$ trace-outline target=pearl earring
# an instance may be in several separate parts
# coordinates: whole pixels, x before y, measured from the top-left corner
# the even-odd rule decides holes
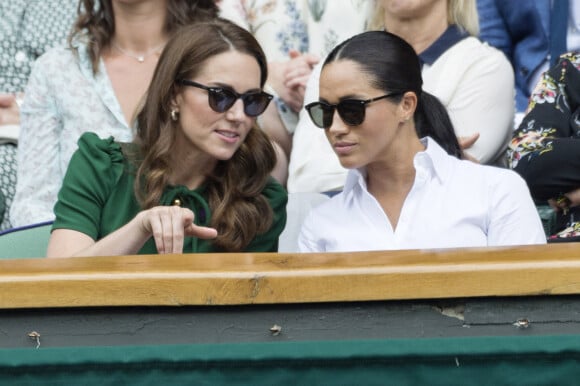
[[[177,109],[173,108],[170,113],[171,120],[176,121],[178,120],[178,116],[179,112]]]

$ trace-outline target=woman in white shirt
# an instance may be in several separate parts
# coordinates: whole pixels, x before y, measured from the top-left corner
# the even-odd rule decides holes
[[[512,67],[502,52],[481,42],[476,38],[478,31],[477,12],[474,0],[450,0],[406,1],[380,0],[376,13],[378,20],[373,23],[373,29],[384,29],[402,38],[412,45],[421,60],[424,89],[438,98],[448,110],[458,138],[468,138],[478,134],[479,138],[466,152],[471,157],[484,164],[506,166],[506,150],[513,131],[514,103],[514,76]],[[340,190],[344,185],[347,171],[338,163],[324,137],[303,112],[293,135],[287,187],[289,192],[315,191],[322,192]],[[318,99],[318,80],[319,68],[315,67],[307,85],[304,100],[305,105]]]
[[[335,48],[324,62],[320,78],[319,101],[308,104],[306,108],[314,124],[324,130],[327,139],[343,167],[349,170],[344,190],[312,211],[306,218],[299,237],[300,251],[307,252],[347,251],[541,244],[546,242],[541,222],[523,179],[510,170],[476,164],[448,154],[457,146],[445,107],[433,96],[422,90],[421,65],[413,47],[397,36],[384,31],[372,31],[355,36]]]

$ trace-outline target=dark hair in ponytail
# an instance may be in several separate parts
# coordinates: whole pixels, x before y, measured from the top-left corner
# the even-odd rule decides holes
[[[423,91],[420,96],[417,109],[414,115],[416,130],[419,137],[423,137],[428,136],[432,138],[445,149],[447,153],[458,158],[462,158],[463,154],[454,131],[453,125],[446,109],[436,96]]]
[[[461,158],[462,154],[451,120],[446,109],[436,97],[422,90],[421,66],[417,55],[412,47],[404,39],[385,31],[369,31],[354,36],[334,48],[324,61],[324,66],[336,60],[346,59],[356,62],[371,79],[372,86],[382,90],[386,93],[397,93],[391,99],[400,100],[403,94],[410,91],[417,95],[418,103],[414,116],[416,131],[419,137],[429,136],[445,149],[448,154]]]

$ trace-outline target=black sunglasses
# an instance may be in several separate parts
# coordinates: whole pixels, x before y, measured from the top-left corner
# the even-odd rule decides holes
[[[344,123],[350,126],[356,126],[362,124],[365,118],[366,106],[375,101],[402,94],[399,91],[370,99],[365,100],[351,99],[346,99],[341,101],[337,104],[330,104],[320,101],[311,103],[305,106],[313,123],[319,128],[328,129],[332,125],[335,108],[337,110]]]
[[[238,93],[233,90],[221,87],[209,87],[187,79],[180,79],[176,82],[182,85],[195,87],[206,90],[208,93],[208,98],[209,106],[215,111],[221,113],[226,111],[233,106],[237,99],[241,98],[244,106],[244,113],[250,117],[255,117],[263,113],[274,96],[262,91],[253,91],[241,94]]]

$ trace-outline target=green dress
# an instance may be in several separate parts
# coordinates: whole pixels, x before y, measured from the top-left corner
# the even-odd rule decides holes
[[[120,144],[115,142],[113,138],[101,139],[94,133],[84,133],[78,141],[79,148],[72,157],[54,208],[56,218],[52,229],[69,229],[78,231],[98,240],[120,228],[136,216],[141,210],[134,193],[135,168],[124,155]],[[272,225],[266,233],[258,235],[243,251],[264,252],[276,252],[278,247],[278,239],[286,223],[287,191],[271,177],[262,192],[271,205],[274,215]],[[207,201],[207,195],[204,187],[191,190],[183,186],[168,186],[161,197],[160,205],[172,205],[176,198],[180,200],[182,206],[190,208],[195,214],[195,224],[203,226],[210,226],[211,214]],[[205,240],[194,237],[186,237],[184,243],[184,253],[197,252],[202,253],[219,251],[210,240]],[[138,254],[156,254],[157,250],[152,237],[142,247]]]

